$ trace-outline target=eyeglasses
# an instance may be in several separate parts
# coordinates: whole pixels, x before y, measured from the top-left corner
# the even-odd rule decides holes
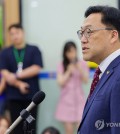
[[[114,30],[111,28],[103,28],[93,29],[87,28],[84,30],[78,30],[77,33],[78,36],[80,40],[82,40],[80,39],[84,36],[83,35],[88,39],[91,35],[91,33],[96,32],[94,31],[107,30]]]

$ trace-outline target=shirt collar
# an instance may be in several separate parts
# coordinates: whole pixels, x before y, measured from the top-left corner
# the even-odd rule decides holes
[[[99,67],[102,73],[101,76],[105,71],[106,69],[113,60],[120,55],[120,49],[117,50],[111,54],[100,63]]]

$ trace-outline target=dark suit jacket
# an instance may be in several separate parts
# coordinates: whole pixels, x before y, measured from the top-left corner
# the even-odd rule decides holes
[[[111,62],[102,76],[95,89],[92,95],[89,100],[88,100],[84,109],[82,120],[78,130],[78,134],[120,134],[120,57],[119,55],[116,59]]]

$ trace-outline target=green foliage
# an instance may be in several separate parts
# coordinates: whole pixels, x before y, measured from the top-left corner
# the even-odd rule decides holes
[[[0,49],[3,45],[3,15],[2,6],[0,6]]]

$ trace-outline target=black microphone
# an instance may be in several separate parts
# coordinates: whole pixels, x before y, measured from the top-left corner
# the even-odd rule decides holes
[[[45,93],[43,91],[39,91],[33,96],[32,101],[28,107],[26,109],[27,111],[31,111],[31,109],[32,109],[37,105],[43,101],[45,97]]]
[[[43,91],[39,91],[33,96],[32,101],[28,107],[27,106],[26,111],[28,111],[28,112],[32,110],[32,109],[43,101],[45,97],[45,93]],[[23,119],[21,115],[13,122],[13,123],[7,130],[5,134],[7,134],[11,133],[11,132],[22,120]]]

